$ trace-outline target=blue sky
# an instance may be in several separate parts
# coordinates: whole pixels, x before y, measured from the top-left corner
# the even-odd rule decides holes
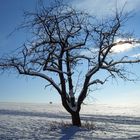
[[[54,102],[59,102],[60,98],[58,94],[52,89],[44,89],[46,83],[43,79],[34,78],[19,76],[13,72],[9,73],[5,73],[0,76],[0,102],[10,102],[8,101],[16,102],[41,102],[46,103],[51,101]],[[36,7],[37,0],[21,0],[23,1],[15,0],[1,0],[0,3],[0,55],[1,55],[21,46],[23,42],[25,42],[28,37],[28,33],[26,32],[20,31],[13,34],[9,38],[8,36],[23,20],[23,10],[28,10],[33,11]],[[135,83],[125,82],[119,80],[118,82],[111,81],[100,88],[102,89],[96,91],[88,99],[88,101],[93,102],[101,103],[118,104],[139,104],[140,98],[140,83],[139,81]],[[93,4],[93,0],[73,0],[72,3],[75,7],[88,11],[92,14],[97,15],[100,19],[110,14],[110,11],[114,11],[116,0],[109,1],[111,0],[95,0]],[[140,31],[139,27],[140,23],[140,0],[126,0],[127,4],[125,10],[129,11],[133,10],[135,14],[129,21],[125,26],[125,30],[134,31],[135,35],[140,38]],[[135,66],[131,67],[140,77],[140,65]],[[117,4],[119,8],[126,2],[123,0],[118,0]],[[46,4],[49,5],[49,1],[46,0]]]

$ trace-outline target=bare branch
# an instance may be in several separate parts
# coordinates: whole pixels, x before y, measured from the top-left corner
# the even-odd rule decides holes
[[[130,73],[127,69],[128,64],[135,64],[140,63],[140,58],[130,57],[125,54],[125,50],[122,54],[113,53],[113,48],[119,46],[128,44],[133,45],[140,44],[140,40],[135,38],[129,33],[124,33],[121,29],[127,20],[129,15],[125,14],[121,11],[116,11],[115,15],[111,17],[104,20],[97,20],[97,18],[84,12],[78,10],[66,4],[62,3],[58,0],[55,4],[49,7],[45,8],[45,6],[36,12],[34,13],[26,13],[25,21],[21,28],[26,28],[31,31],[32,35],[30,40],[23,44],[22,48],[19,49],[13,54],[5,56],[0,59],[0,71],[12,70],[16,70],[19,74],[31,76],[35,77],[39,77],[46,80],[49,84],[48,86],[52,85],[57,91],[61,95],[62,103],[66,110],[74,116],[77,112],[79,113],[82,104],[84,100],[87,96],[89,89],[94,85],[98,84],[102,85],[107,81],[109,77],[116,78],[120,78],[124,80],[130,80],[129,75]],[[97,72],[101,72],[107,71],[104,77],[95,79]],[[77,70],[82,72],[77,74]],[[76,91],[79,87],[80,91]],[[120,39],[118,42],[118,38]]]
[[[110,76],[109,76],[103,81],[102,81],[99,79],[94,80],[87,85],[89,86],[96,84],[100,84],[103,85],[107,80]]]

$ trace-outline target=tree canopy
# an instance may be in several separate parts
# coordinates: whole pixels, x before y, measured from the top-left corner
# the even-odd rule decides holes
[[[25,12],[25,22],[21,26],[21,28],[27,28],[32,34],[32,38],[28,41],[24,43],[22,47],[13,54],[5,56],[0,59],[0,70],[10,70],[12,69],[23,75],[33,76],[42,78],[48,82],[48,86],[52,86],[60,94],[62,101],[62,103],[65,108],[72,115],[73,125],[81,125],[80,119],[78,122],[81,105],[86,97],[91,87],[97,84],[104,84],[110,77],[115,78],[119,77],[125,80],[132,80],[128,78],[128,71],[125,66],[129,64],[139,63],[140,59],[135,57],[131,57],[126,54],[119,54],[115,52],[114,47],[120,47],[125,44],[126,45],[135,45],[140,43],[138,39],[135,39],[130,33],[126,33],[122,30],[123,24],[129,19],[129,14],[122,11],[117,11],[113,16],[106,19],[102,20],[97,19],[96,17],[82,11],[76,9],[71,6],[59,2],[47,8],[43,6],[39,11],[31,13],[32,12]],[[107,74],[102,78],[96,78],[96,74],[100,71],[103,71]]]

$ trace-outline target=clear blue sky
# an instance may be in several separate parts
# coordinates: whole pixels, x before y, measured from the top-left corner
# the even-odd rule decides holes
[[[45,81],[41,79],[19,76],[13,72],[9,73],[5,73],[0,76],[0,102],[5,102],[3,101],[10,102],[8,101],[17,102],[42,102],[46,103],[50,101],[57,102],[61,101],[59,95],[52,90],[44,89],[45,85]],[[21,46],[23,42],[27,39],[28,33],[22,31],[15,33],[11,36],[7,37],[14,29],[16,27],[23,21],[23,10],[33,10],[36,8],[37,0],[1,0],[0,3],[0,55],[1,55]],[[140,82],[133,83],[127,82],[118,81],[117,83],[110,81],[108,84],[104,85],[101,89],[92,94],[94,99],[91,98],[87,99],[91,102],[103,103],[132,104],[138,104],[140,100]],[[108,0],[103,1],[101,0],[95,1],[93,5],[93,0],[74,0],[73,5],[81,9],[89,10],[89,12],[97,14],[99,16],[104,16],[109,14],[110,9],[112,10],[113,6],[115,5],[112,1]],[[127,25],[125,27],[126,30],[134,31],[136,35],[140,37],[140,27],[139,29],[140,21],[140,10],[139,12],[140,0],[134,0],[131,2],[130,0],[126,0],[127,2],[126,10],[129,11],[134,10],[135,16],[131,18]],[[133,69],[140,77],[140,66],[138,65],[133,67]],[[121,3],[117,4],[120,6],[125,2],[122,0],[118,0]],[[45,3],[49,5],[49,0]],[[98,10],[100,7],[100,11]]]

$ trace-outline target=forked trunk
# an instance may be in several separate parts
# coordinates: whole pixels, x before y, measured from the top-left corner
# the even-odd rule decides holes
[[[73,126],[77,126],[80,127],[81,125],[81,121],[80,117],[79,112],[75,112],[71,114],[72,116],[72,122]]]
[[[72,124],[73,126],[77,126],[80,127],[81,126],[81,119],[80,118],[79,112],[80,112],[80,106],[78,107],[77,111],[74,111],[70,108],[70,106],[68,105],[68,103],[65,98],[63,98],[63,96],[62,96],[62,104],[65,109],[71,114],[71,117],[72,117]],[[73,102],[71,105],[73,104],[73,106],[75,106],[75,101]],[[74,103],[74,104],[73,103]]]

